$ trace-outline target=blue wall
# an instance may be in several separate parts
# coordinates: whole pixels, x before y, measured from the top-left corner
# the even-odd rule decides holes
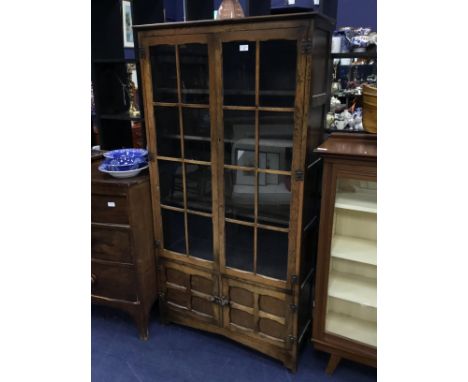
[[[346,26],[357,27],[370,27],[372,30],[377,31],[377,0],[338,0],[337,21],[337,28]],[[183,0],[165,0],[166,16],[167,20],[176,21],[183,21]],[[313,0],[296,0],[296,6],[313,6]],[[271,7],[277,7],[282,6],[287,2],[284,0],[271,0]],[[244,10],[247,11],[247,6],[248,0],[239,0]],[[214,0],[214,9],[218,8],[222,0]],[[187,0],[191,1],[195,0]]]
[[[370,27],[373,31],[377,31],[377,0],[338,0],[337,21],[337,28],[346,26],[357,27]]]

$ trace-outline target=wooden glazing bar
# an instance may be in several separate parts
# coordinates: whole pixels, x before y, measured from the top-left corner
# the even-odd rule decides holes
[[[158,102],[153,102],[153,106],[173,107],[183,107],[188,108],[205,109],[209,109],[210,106],[206,104],[191,104],[176,102],[178,103]]]
[[[210,213],[201,211],[193,210],[187,208],[187,213],[204,217],[212,218],[212,214]]]
[[[225,221],[229,223],[237,224],[250,227],[259,227],[257,228],[265,229],[278,232],[287,233],[288,233],[290,228],[273,226],[260,223],[250,222],[240,220],[229,218],[225,218]]]
[[[184,145],[184,135],[183,116],[181,104],[181,80],[180,65],[179,46],[177,45],[175,46],[176,52],[176,68],[177,86],[178,104],[180,133],[181,155],[183,159],[185,158]],[[183,194],[184,206],[184,224],[185,234],[186,254],[189,255],[188,225],[187,208],[187,202],[186,179],[186,172],[185,167],[182,163]]]
[[[200,211],[192,210],[187,208],[186,210],[183,208],[162,204],[160,205],[162,209],[170,210],[183,213],[186,211],[191,214],[200,216],[205,217],[211,218],[213,214],[209,213]]]
[[[292,175],[291,171],[280,170],[270,169],[262,169],[251,167],[247,167],[235,165],[231,165],[225,164],[224,167],[226,169],[236,170],[243,171],[247,171],[270,174],[285,175]]]
[[[226,217],[225,220],[226,222],[231,223],[247,226],[251,227],[255,227],[255,223],[229,218]]]
[[[258,109],[260,111],[279,112],[295,112],[295,109],[292,107],[275,107],[259,106]]]
[[[179,212],[184,212],[184,208],[172,206],[166,205],[161,203],[160,206],[163,209]]]
[[[217,100],[220,98],[218,93],[217,68],[217,58],[218,54],[216,53],[217,45],[216,41],[213,36],[209,36],[207,41],[208,45],[208,50],[213,53],[208,55],[209,63],[209,103],[210,125],[210,136],[211,140],[210,144],[211,158],[211,188],[212,206],[211,211],[212,235],[213,265],[213,270],[218,274],[216,282],[213,282],[213,294],[219,290],[221,281],[219,276],[220,262],[220,250],[221,242],[219,228],[219,209],[223,199],[219,191],[220,173],[222,174],[222,166],[218,165],[220,137],[219,139]],[[220,321],[220,311],[221,307],[217,307],[213,309],[215,319]]]
[[[260,42],[256,40],[256,50],[255,77],[255,104],[256,108],[255,113],[255,168],[258,169],[259,167],[259,109],[258,111],[259,103],[259,92],[260,70]],[[259,201],[258,188],[258,172],[256,172],[254,180],[254,220],[255,224],[254,231],[254,239],[253,262],[253,273],[256,274],[257,272],[257,265],[258,233],[257,225],[258,217],[258,205]],[[255,319],[256,325],[258,322],[258,318],[256,315]]]
[[[153,107],[154,106],[169,107],[178,107],[179,105],[179,103],[178,102],[174,103],[170,102],[152,102]]]
[[[280,112],[295,112],[295,109],[292,107],[280,107],[258,106],[240,106],[224,105],[223,110],[245,111],[253,111],[257,110],[261,111]]]
[[[268,169],[257,169],[257,172],[260,173],[272,174],[285,175],[291,175],[291,171],[280,170]]]
[[[189,164],[193,164],[205,166],[211,166],[211,162],[197,160],[189,159],[184,159],[183,162]]]
[[[257,170],[256,169],[252,167],[247,167],[235,165],[231,165],[225,164],[224,167],[226,169],[238,170],[243,171],[249,171],[253,172]]]
[[[183,163],[200,165],[207,166],[211,166],[211,162],[202,161],[196,160],[179,158],[163,156],[157,156],[158,161],[159,160],[163,160],[176,162]]]
[[[171,161],[176,162],[182,163],[184,162],[182,158],[169,157],[165,156],[159,156],[159,154],[156,158],[159,160]]]
[[[217,280],[218,281],[219,289],[223,291],[223,294],[228,292],[223,289],[228,287],[222,280],[221,275],[225,267],[226,260],[225,257],[225,223],[224,216],[225,212],[224,187],[224,170],[223,166],[224,158],[224,120],[223,105],[224,101],[223,86],[223,63],[222,44],[215,36],[213,44],[214,48],[213,56],[214,60],[213,70],[214,74],[214,99],[212,103],[214,107],[215,119],[215,124],[213,127],[216,131],[217,138],[215,142],[216,152],[216,160],[213,165],[217,175],[217,183],[212,185],[217,188],[218,200],[218,205],[213,208],[214,221],[217,225],[213,232],[217,233],[214,243],[215,251],[218,251],[215,255],[218,260],[216,265],[216,269],[219,273]],[[228,322],[229,318],[229,311],[220,307],[219,314],[222,322]]]
[[[283,227],[274,226],[258,223],[255,225],[259,228],[273,231],[285,233],[289,233],[289,228]]]

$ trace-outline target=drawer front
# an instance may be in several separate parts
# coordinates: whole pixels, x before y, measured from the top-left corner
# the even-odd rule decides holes
[[[126,197],[122,196],[102,195],[92,195],[92,206],[91,217],[93,222],[105,223],[122,224],[129,224],[127,205]]]
[[[133,263],[131,240],[131,230],[127,228],[121,228],[111,227],[92,225],[91,234],[91,250],[92,258],[104,260],[129,263]]]
[[[96,296],[131,301],[137,301],[135,271],[133,266],[126,266],[114,264],[101,264],[96,262],[92,262],[91,269],[91,286],[92,294]]]

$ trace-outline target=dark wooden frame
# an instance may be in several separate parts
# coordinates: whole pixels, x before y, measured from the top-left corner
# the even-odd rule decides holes
[[[342,357],[371,366],[376,368],[377,360],[377,348],[326,332],[325,327],[327,304],[331,241],[337,179],[343,177],[362,180],[377,181],[377,146],[376,135],[345,133],[335,133],[315,151],[322,155],[324,159],[324,164],[320,227],[314,307],[313,312],[313,333],[312,340],[316,349],[329,352],[331,355],[326,372],[332,374]]]
[[[332,23],[327,17],[314,13],[304,13],[292,15],[263,16],[240,19],[213,21],[203,21],[134,26],[138,32],[145,110],[152,110],[155,105],[178,107],[181,139],[183,135],[183,124],[180,116],[182,107],[209,108],[211,125],[211,162],[206,162],[157,156],[156,127],[154,113],[146,112],[147,139],[150,156],[154,160],[150,162],[150,171],[154,217],[154,235],[159,244],[157,255],[160,285],[160,307],[164,319],[224,335],[282,361],[289,368],[295,371],[299,344],[305,338],[304,333],[310,326],[310,319],[299,328],[299,312],[310,311],[307,302],[300,298],[305,288],[311,288],[313,269],[306,273],[307,277],[301,278],[301,267],[306,255],[303,243],[303,218],[304,198],[309,196],[304,194],[304,175],[310,167],[317,168],[321,163],[314,158],[312,151],[321,141],[324,129],[325,111],[328,100],[329,67],[318,63],[328,61]],[[255,173],[271,173],[291,176],[291,200],[289,229],[261,224],[256,221],[249,223],[225,218],[223,200],[224,190],[223,169],[251,170],[240,166],[224,165],[224,133],[223,110],[254,110],[256,117],[255,129],[258,133],[258,115],[260,110],[269,110],[294,112],[292,171],[254,169]],[[295,105],[289,108],[259,106],[259,54],[256,63],[256,106],[246,107],[223,106],[222,91],[222,42],[240,40],[256,41],[257,54],[260,41],[279,38],[297,41],[298,48]],[[158,44],[175,45],[176,63],[180,62],[177,44],[200,42],[207,44],[209,53],[210,105],[183,104],[180,95],[180,70],[177,64],[178,101],[174,103],[153,103],[150,55],[149,47]],[[288,267],[286,280],[279,280],[256,274],[249,274],[226,267],[224,248],[224,225],[226,221],[253,227],[255,236],[258,227],[288,233]],[[188,210],[186,200],[187,196],[184,186],[184,209],[161,204],[159,192],[159,178],[157,162],[161,160],[212,166],[212,214]],[[196,214],[212,218],[214,262],[179,254],[164,249],[161,209]],[[284,327],[284,336],[278,338],[238,328],[228,321],[232,308],[253,315],[255,329],[263,318],[276,322]],[[251,294],[253,303],[249,306],[226,300],[229,290],[240,285]],[[212,305],[213,314],[209,316],[192,309],[191,300],[194,296]],[[259,307],[260,301],[267,302],[269,297],[279,302],[285,312],[272,314]],[[202,292],[193,289],[191,283],[194,277],[198,280],[212,281],[210,286]],[[180,278],[177,284],[168,279],[168,270]],[[258,165],[258,134],[256,134],[255,161]],[[175,303],[167,295],[177,293],[179,303]],[[309,120],[313,112],[316,117],[312,126]],[[256,187],[255,201],[258,197],[258,187]],[[181,158],[185,158],[181,144]],[[185,231],[187,234],[187,223],[185,218]],[[257,250],[254,244],[254,260]],[[185,180],[185,169],[181,173]]]

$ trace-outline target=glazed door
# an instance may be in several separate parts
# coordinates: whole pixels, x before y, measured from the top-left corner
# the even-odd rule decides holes
[[[220,196],[224,198],[220,217],[222,241],[221,250],[221,272],[288,289],[294,266],[295,240],[291,240],[296,226],[293,213],[298,201],[295,197],[297,182],[293,173],[300,167],[300,133],[302,129],[302,102],[296,91],[303,86],[303,77],[300,72],[303,67],[304,56],[298,50],[300,30],[292,29],[285,31],[260,31],[221,35],[220,40],[221,64],[217,66],[222,80],[221,90],[222,96],[218,98],[218,113],[220,117],[220,171],[221,185]]]
[[[305,55],[300,53],[300,42],[304,36],[303,31],[297,28],[289,29],[226,33],[219,36],[217,78],[221,78],[220,94],[218,98],[219,160],[220,197],[224,201],[220,209],[220,271],[222,275],[223,296],[227,302],[223,309],[224,326],[230,329],[268,338],[277,345],[284,346],[288,335],[292,335],[287,305],[292,293],[296,263],[296,238],[299,183],[295,176],[296,171],[301,170],[301,142],[303,103],[301,91],[304,85]],[[272,299],[282,314],[276,314],[262,308],[266,299]],[[247,280],[254,284],[233,286],[233,278]],[[276,288],[277,293],[268,294],[268,287]],[[239,296],[244,296],[250,303],[245,305]],[[250,285],[265,286],[261,291]],[[280,338],[272,337],[271,333],[280,333]]]
[[[142,59],[142,66],[150,152],[156,154],[150,168],[153,185],[153,206],[155,217],[155,232],[161,257],[165,259],[163,272],[161,290],[168,292],[165,296],[169,308],[189,310],[205,319],[207,314],[217,321],[219,307],[212,300],[218,293],[218,277],[214,275],[217,268],[216,243],[217,228],[216,224],[217,196],[215,162],[215,153],[213,147],[216,137],[213,111],[211,107],[214,101],[210,90],[214,85],[211,55],[207,35],[183,36],[150,38],[142,43],[147,59]],[[191,280],[203,280],[204,290],[195,290]],[[194,307],[194,298],[201,307],[200,301],[204,302],[202,313]],[[180,263],[200,268],[198,273],[187,267],[174,265]],[[212,289],[211,294],[206,291],[209,283]],[[211,278],[212,282],[208,283],[207,278]]]
[[[321,335],[327,342],[367,352],[376,352],[377,342],[377,187],[375,167],[335,165],[333,171],[328,164],[325,177],[330,179],[329,215],[326,221],[329,238],[324,249],[330,255],[321,257],[320,269],[324,270],[319,305],[322,313],[318,321]]]

